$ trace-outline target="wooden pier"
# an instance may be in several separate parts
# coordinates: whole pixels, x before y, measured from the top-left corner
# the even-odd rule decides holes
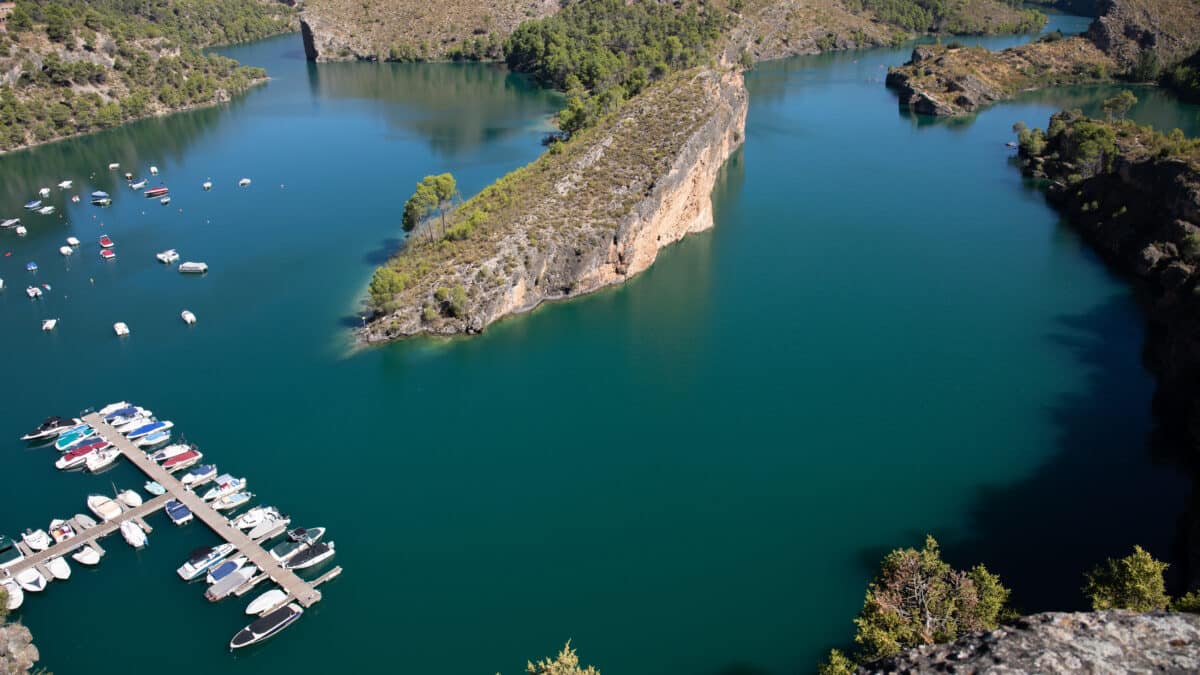
[[[93,413],[82,418],[151,480],[156,481],[166,489],[166,493],[123,515],[122,519],[139,518],[161,507],[169,500],[175,499],[186,505],[196,518],[203,522],[222,539],[234,545],[237,550],[292,598],[306,608],[321,600],[321,593],[310,583],[302,579],[292,571],[284,569],[265,549],[232,524],[222,515],[153,460],[142,450],[111,426],[99,414]],[[67,542],[69,551],[82,543],[74,539]],[[53,556],[40,554],[34,558],[39,562]],[[99,527],[86,531],[87,538],[100,535],[92,535]],[[43,552],[50,555],[59,545]],[[119,521],[115,524],[108,531],[119,527]],[[14,573],[23,566],[13,567]]]

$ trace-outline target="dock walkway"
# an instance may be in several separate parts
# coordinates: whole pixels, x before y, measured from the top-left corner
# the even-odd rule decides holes
[[[161,506],[171,499],[176,499],[184,503],[197,519],[203,522],[220,537],[231,544],[262,572],[269,576],[282,590],[306,608],[321,600],[321,593],[310,583],[302,579],[292,571],[284,569],[264,548],[250,539],[211,506],[150,458],[147,454],[109,424],[98,414],[92,413],[83,417],[101,436],[115,447],[135,466],[150,478],[166,488],[167,493],[130,512],[130,517],[139,517]]]

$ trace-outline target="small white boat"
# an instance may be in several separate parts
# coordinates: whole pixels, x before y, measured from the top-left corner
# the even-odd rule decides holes
[[[81,199],[80,195],[76,194],[71,197],[71,202],[74,203],[78,203],[82,200]]]
[[[206,582],[211,585],[235,571],[239,570],[249,562],[248,558],[244,555],[228,559],[212,567],[206,576]]]
[[[132,509],[140,506],[143,504],[143,500],[141,496],[133,490],[125,490],[118,493],[116,498],[124,505]]]
[[[160,496],[166,493],[166,488],[156,481],[151,480],[146,482],[144,485],[144,489],[151,494],[156,496]]]
[[[55,543],[61,543],[75,537],[76,533],[73,527],[67,521],[60,519],[53,519],[50,524],[50,534]]]
[[[115,170],[119,168],[120,164],[115,162],[108,164],[108,169],[111,170]]]
[[[158,175],[159,172],[157,166],[156,166],[151,165],[149,169],[151,175]]]
[[[30,566],[15,576],[15,580],[23,590],[31,592],[39,592],[45,589],[48,581],[34,568]]]
[[[127,181],[131,181],[132,180],[134,176],[132,172],[126,172],[125,171],[124,176]]]
[[[78,238],[72,236],[67,238],[66,241],[67,244],[73,247],[78,247],[81,243]]]
[[[251,179],[247,178],[243,178],[239,180],[238,185],[240,187],[248,187],[251,183]]]
[[[130,334],[130,330],[127,324],[123,322],[118,322],[113,325],[114,332],[118,336],[126,336]]]
[[[50,188],[44,187],[40,189],[38,194],[43,198],[46,198],[50,196],[51,192]]]
[[[56,326],[58,319],[47,319],[42,321],[42,331],[53,331]]]
[[[160,462],[185,453],[193,449],[191,445],[183,443],[176,443],[168,446],[157,451],[150,455],[151,459],[156,462]]]
[[[40,529],[35,531],[27,529],[22,538],[25,544],[35,551],[41,551],[49,548],[52,542],[49,536],[45,531]]]
[[[99,564],[101,556],[96,550],[89,545],[85,545],[75,552],[71,556],[75,561],[85,565],[92,566]]]
[[[213,184],[210,180],[206,180],[202,185],[203,190],[208,191],[212,189]]]
[[[130,520],[121,523],[120,528],[121,533],[126,542],[135,549],[144,547],[147,543],[148,539],[144,531],[137,524]]]
[[[169,205],[172,199],[168,196],[164,196],[159,200],[161,205]]]
[[[161,262],[165,264],[171,264],[178,261],[180,256],[175,249],[168,249],[168,250],[157,253],[156,258]]]
[[[26,290],[26,294],[31,298],[36,298],[41,297],[43,293],[42,293],[41,289],[36,286],[28,286]]]
[[[276,531],[283,531],[279,528],[284,528],[291,523],[290,517],[279,515],[268,516],[256,526],[247,532],[247,536],[253,540],[257,540],[268,535]]]
[[[212,480],[217,474],[217,466],[213,464],[208,464],[194,467],[185,473],[180,479],[182,484],[186,487],[194,487]]]
[[[188,310],[183,310],[181,313],[181,317],[184,322],[189,325],[195,324],[197,320],[195,314]]]
[[[262,523],[266,518],[279,515],[277,509],[272,506],[259,506],[251,509],[238,517],[232,521],[233,526],[244,531],[255,527]]]
[[[27,229],[22,225],[17,225],[14,231],[17,235],[22,237],[27,235]]]
[[[40,208],[35,211],[42,215],[49,215],[55,212],[56,207],[52,205],[48,205]]]
[[[85,462],[87,470],[93,473],[97,473],[114,463],[120,457],[120,452],[115,448],[111,448],[98,451],[88,456]]]
[[[73,184],[73,180],[64,180],[56,184],[58,188],[63,190],[70,189]]]
[[[59,248],[60,254],[64,256],[69,256],[74,253],[74,249],[69,246],[63,246]]]
[[[120,422],[114,422],[110,424],[119,432],[124,434],[149,423],[154,420],[153,412],[143,409],[139,409],[138,413]]]
[[[129,183],[129,188],[136,191],[141,189],[146,186],[148,181],[144,179],[138,181]]]
[[[97,516],[106,521],[110,521],[120,517],[123,512],[122,508],[118,503],[107,497],[102,495],[90,495],[86,501],[88,508]]]
[[[116,412],[132,406],[128,401],[118,401],[106,405],[96,412],[102,417],[106,417]]]
[[[75,522],[84,530],[91,529],[97,525],[96,521],[90,517],[84,514],[75,514],[74,517]]]
[[[202,274],[206,273],[208,270],[207,264],[203,262],[192,262],[190,261],[180,264],[178,269],[181,273]]]
[[[212,501],[244,490],[247,484],[246,478],[236,478],[228,474],[223,474],[215,479],[216,485],[208,490],[202,495],[202,499],[206,501]]]
[[[10,580],[8,581],[0,581],[0,588],[3,588],[7,596],[7,601],[6,610],[13,611],[20,608],[23,603],[24,597],[24,593],[18,584]]]
[[[138,447],[146,448],[148,450],[168,442],[173,434],[168,430],[159,430],[145,436],[136,440],[135,443]]]
[[[249,624],[235,635],[230,642],[230,650],[243,648],[269,639],[280,632],[300,618],[304,611],[298,604],[292,603],[267,613],[263,616]]]
[[[261,594],[254,599],[246,608],[246,614],[251,615],[260,615],[282,606],[287,599],[287,594],[283,591],[279,589],[272,589]]]
[[[69,564],[60,556],[56,556],[46,560],[46,566],[55,579],[62,580],[70,579],[71,573]]]
[[[20,218],[9,218],[11,219],[6,219],[0,222],[0,229],[5,229],[13,227],[20,223]]]
[[[228,510],[232,510],[244,505],[254,498],[254,494],[249,492],[237,492],[219,498],[213,501],[211,505],[213,509],[219,511]]]

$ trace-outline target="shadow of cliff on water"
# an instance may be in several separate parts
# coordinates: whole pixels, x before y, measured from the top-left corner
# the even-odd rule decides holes
[[[1128,296],[1114,298],[1080,315],[1063,315],[1049,340],[1086,372],[1086,388],[1065,395],[1047,410],[1056,433],[1057,452],[1022,482],[986,488],[978,495],[970,512],[966,538],[941,541],[948,561],[962,568],[982,561],[1013,591],[1012,604],[1021,612],[1089,609],[1081,590],[1085,572],[1108,557],[1126,556],[1135,544],[1143,546],[1159,559],[1173,563],[1167,581],[1175,587],[1185,572],[1179,554],[1179,532],[1190,489],[1187,472],[1169,458],[1176,455],[1170,449],[1154,448],[1153,420],[1150,411],[1153,386],[1137,356],[1142,353],[1144,316]]]

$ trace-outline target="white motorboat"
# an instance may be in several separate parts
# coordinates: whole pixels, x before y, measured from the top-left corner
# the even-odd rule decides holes
[[[223,474],[216,478],[216,485],[208,490],[202,495],[202,499],[206,501],[212,501],[245,489],[247,482],[246,478],[239,479],[227,474]]]
[[[208,270],[208,265],[204,262],[196,262],[190,261],[179,264],[179,272],[190,274],[205,274]]]
[[[238,185],[240,187],[248,187],[251,183],[251,179],[247,178],[243,178],[239,180]]]
[[[271,611],[248,625],[240,631],[231,639],[230,646],[231,650],[246,647],[266,640],[281,632],[301,617],[304,610],[294,602]]]
[[[43,320],[42,325],[42,331],[47,332],[53,331],[57,324],[58,319],[47,319]]]
[[[150,423],[155,419],[153,415],[150,411],[140,410],[135,414],[125,419],[125,421],[118,423],[112,423],[112,426],[120,433],[124,434]]]
[[[283,563],[289,560],[311,545],[320,540],[326,531],[322,526],[313,528],[297,528],[289,532],[289,540],[281,542],[270,549],[269,553],[276,561]]]
[[[108,169],[111,170],[116,170],[118,169],[120,165],[119,163],[113,162],[108,165]]]
[[[138,421],[142,423],[147,420],[153,419],[153,412],[140,407],[131,406],[106,415],[105,419],[108,424],[119,430],[119,428],[134,421]]]
[[[114,332],[118,336],[126,336],[130,334],[130,330],[127,324],[123,322],[118,322],[113,325]]]
[[[145,187],[148,181],[146,179],[142,179],[135,182],[131,182],[128,187],[133,190],[139,190]]]
[[[185,309],[181,313],[181,317],[184,322],[189,325],[195,324],[197,320],[195,314],[190,311]]]
[[[57,437],[61,434],[74,428],[80,425],[82,421],[77,418],[64,418],[57,416],[52,416],[45,419],[37,428],[21,437],[22,441],[39,441]]]
[[[327,543],[319,543],[313,544],[298,553],[283,564],[285,569],[297,570],[309,568],[317,565],[333,557],[335,553],[335,543],[331,541]]]
[[[47,582],[46,578],[35,568],[29,567],[16,575],[15,579],[18,584],[24,591],[33,592],[39,592],[45,589]]]
[[[57,184],[57,188],[64,190],[70,189],[73,185],[73,180],[63,180]]]
[[[226,495],[215,500],[211,504],[212,508],[217,511],[234,510],[248,503],[255,495],[249,492],[237,492],[235,493]]]
[[[50,522],[50,534],[55,543],[61,543],[75,537],[76,533],[75,530],[69,522],[61,519],[55,519]]]
[[[103,495],[89,495],[86,501],[89,509],[100,518],[105,521],[110,521],[120,517],[123,511],[122,507],[115,501]]]
[[[180,257],[178,253],[175,249],[169,249],[164,251],[163,251],[156,254],[156,258],[161,262],[165,264],[171,264],[178,261]]]
[[[75,561],[85,565],[92,566],[98,565],[101,557],[98,551],[93,548],[89,545],[85,545],[76,551],[71,556]]]
[[[248,558],[243,555],[228,559],[212,567],[209,571],[206,577],[206,582],[211,585],[215,583],[231,573],[240,569],[249,562]]]
[[[11,580],[0,581],[0,586],[5,592],[7,596],[6,610],[13,611],[20,608],[23,603],[24,597],[24,593],[18,584]]]
[[[172,199],[168,196],[164,196],[159,200],[161,205],[169,205]]]
[[[120,530],[123,537],[127,543],[135,549],[144,547],[148,540],[145,532],[137,524],[130,520],[121,523]]]
[[[134,490],[128,489],[117,494],[117,498],[122,504],[131,509],[137,508],[143,504],[143,498]]]
[[[160,462],[193,450],[192,446],[188,444],[178,443],[166,446],[150,455],[151,459],[156,462]]]
[[[172,433],[168,430],[161,429],[137,439],[135,443],[138,447],[145,448],[149,451],[154,448],[170,441]]]
[[[20,223],[20,218],[10,218],[3,220],[0,224],[0,229],[7,229],[15,226]]]
[[[62,580],[70,579],[71,573],[69,564],[60,556],[56,556],[46,560],[46,566],[55,579]]]
[[[47,198],[50,196],[51,192],[50,188],[44,187],[40,189],[38,194],[43,198]]]
[[[196,487],[209,481],[216,477],[217,473],[217,466],[212,464],[208,464],[195,467],[191,469],[180,478],[181,482],[184,486]]]
[[[74,517],[75,522],[84,530],[91,529],[97,525],[96,521],[90,517],[84,514],[75,514]]]
[[[159,172],[157,166],[151,165],[149,169],[151,175],[157,176]]]
[[[206,180],[202,185],[202,189],[206,191],[210,191],[212,188],[213,184],[211,180]]]
[[[66,243],[71,246],[76,247],[80,246],[81,242],[78,238],[71,236],[66,239]]]
[[[71,247],[65,245],[59,248],[60,254],[64,256],[69,256],[73,254],[75,250]]]
[[[272,589],[261,594],[251,601],[246,610],[246,614],[251,615],[262,615],[283,605],[286,601],[288,596],[285,592],[279,589]]]
[[[40,208],[35,211],[41,215],[50,215],[56,211],[56,207],[53,205],[48,205]]]
[[[267,516],[263,521],[250,530],[247,535],[251,540],[256,540],[274,532],[281,532],[292,520],[288,517],[283,515]]]
[[[14,231],[18,236],[23,237],[27,235],[28,230],[22,225],[17,225],[14,230]]]
[[[106,449],[98,451],[88,456],[85,462],[86,469],[94,474],[112,465],[120,456],[120,451],[115,448]]]
[[[206,546],[192,551],[187,561],[177,569],[177,573],[183,580],[188,581],[196,578],[218,563],[236,549],[232,543],[223,543],[216,546]]]
[[[106,417],[119,410],[133,406],[129,401],[118,401],[106,405],[96,412],[102,417]]]
[[[35,551],[41,551],[47,549],[52,545],[52,541],[45,530],[39,529],[35,531],[27,529],[25,533],[22,535],[22,539],[29,548]]]
[[[39,287],[35,286],[28,286],[26,290],[27,296],[31,298],[37,298],[43,295],[42,291]]]
[[[166,493],[166,488],[156,481],[151,480],[144,483],[144,489],[149,493],[155,496],[160,496]]]
[[[156,432],[169,430],[174,426],[172,421],[166,420],[161,421],[153,420],[133,429],[123,432],[130,441],[135,440],[152,434]]]
[[[254,528],[264,521],[267,517],[279,515],[278,510],[272,506],[259,506],[251,509],[238,517],[232,521],[233,526],[239,529],[244,530]]]

